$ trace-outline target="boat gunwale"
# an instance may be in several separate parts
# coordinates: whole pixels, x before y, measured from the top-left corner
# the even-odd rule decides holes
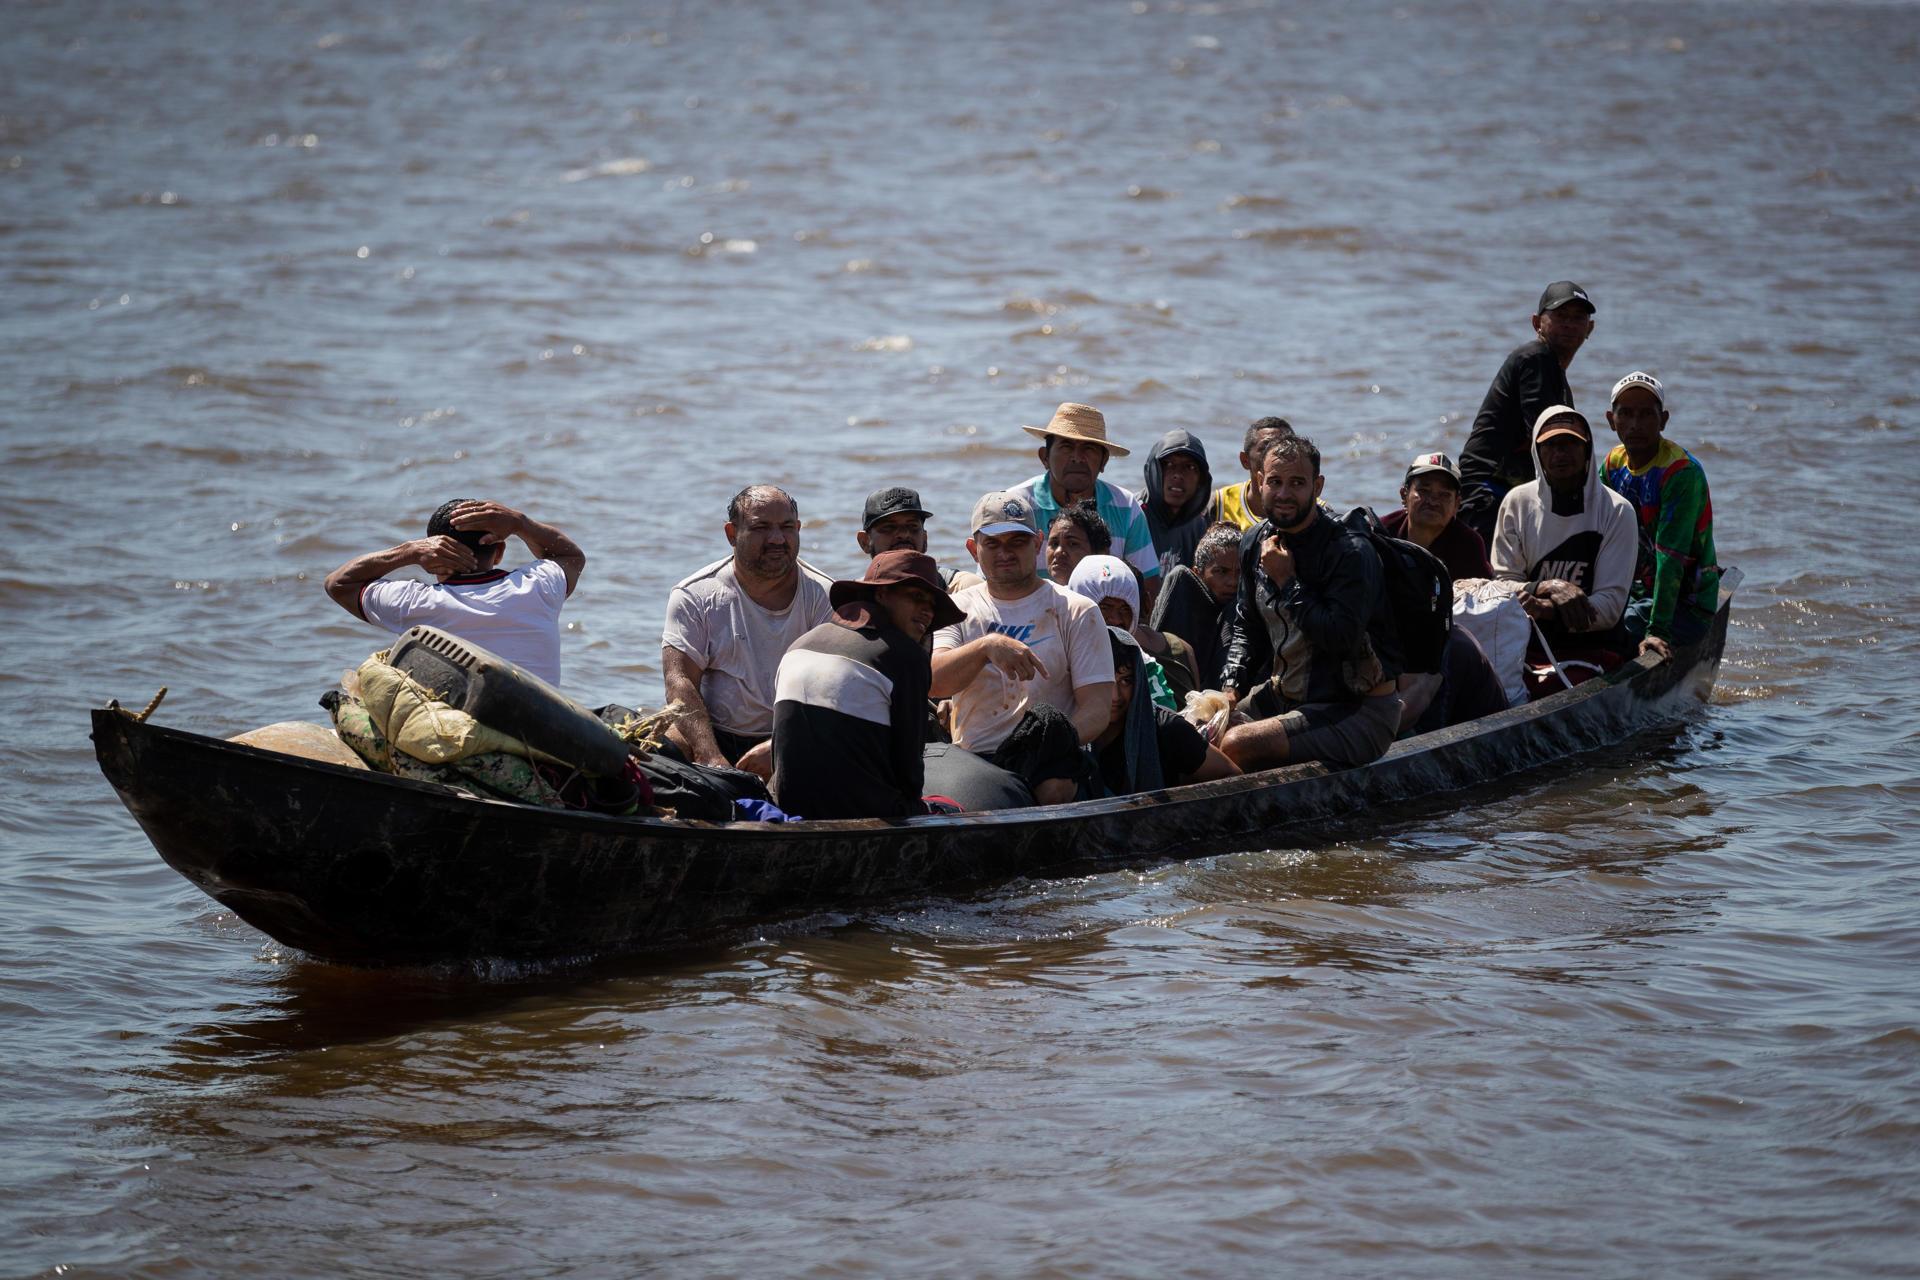
[[[499,806],[566,826],[606,828],[635,835],[725,836],[745,840],[786,840],[815,835],[825,838],[893,831],[910,833],[962,826],[1011,826],[1098,818],[1134,810],[1227,798],[1280,787],[1335,772],[1319,762],[1292,764],[1224,778],[1120,796],[1071,801],[1062,804],[885,819],[877,818],[820,820],[718,822],[646,815],[624,816],[530,805],[467,793],[447,785],[297,756],[171,727],[135,721],[152,735],[194,742],[205,749],[251,756],[283,766],[415,793],[442,804]],[[1379,759],[1353,769],[1364,769],[1505,730],[1526,720],[1542,719],[1639,677],[1676,658],[1663,659],[1647,653],[1613,671],[1541,699],[1396,742]],[[117,714],[132,722],[126,713],[96,708],[96,719]]]

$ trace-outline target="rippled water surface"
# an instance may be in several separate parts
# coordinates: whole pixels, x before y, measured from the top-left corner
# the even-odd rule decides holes
[[[0,1256],[7,1274],[1912,1275],[1920,1207],[1920,1031],[1912,490],[1920,383],[1920,21],[1906,4],[1323,5],[1240,2],[673,5],[72,3],[8,5],[0,55],[0,279],[4,279],[0,813]],[[1407,456],[1460,444],[1480,394],[1546,281],[1567,275],[1593,291],[1600,323],[1570,374],[1585,407],[1634,366],[1669,380],[1675,434],[1712,475],[1722,559],[1747,571],[1716,698],[1693,720],[1597,757],[1344,829],[1344,838],[789,923],[690,955],[549,973],[360,974],[286,954],[165,869],[92,765],[86,708],[171,686],[162,721],[215,734],[297,716],[378,638],[325,600],[318,579],[347,556],[403,538],[446,496],[496,496],[567,528],[592,557],[565,636],[568,683],[584,696],[653,700],[665,589],[718,551],[725,498],[749,479],[794,489],[815,563],[848,572],[861,495],[906,480],[932,501],[936,552],[953,562],[971,499],[1036,469],[1021,425],[1086,399],[1136,448],[1175,425],[1200,432],[1224,473],[1246,419],[1281,412],[1322,443],[1334,502],[1388,504]]]

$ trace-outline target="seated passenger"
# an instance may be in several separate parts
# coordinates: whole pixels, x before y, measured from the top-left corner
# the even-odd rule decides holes
[[[1109,555],[1113,539],[1110,530],[1091,502],[1081,502],[1059,510],[1043,531],[1045,539],[1044,555],[1048,579],[1062,585],[1068,582],[1074,569],[1082,559],[1091,554]]]
[[[922,798],[930,666],[928,641],[932,628],[955,625],[965,619],[942,587],[934,560],[916,550],[898,549],[876,555],[861,581],[835,581],[828,592],[834,615],[796,640],[779,662],[775,688],[771,792],[782,811],[810,819],[901,817],[929,812]]]
[[[397,634],[415,625],[431,625],[494,653],[557,688],[561,678],[559,615],[587,561],[583,552],[561,531],[495,502],[458,499],[443,504],[428,520],[426,537],[352,559],[329,574],[322,585],[330,598],[353,615]],[[519,536],[537,559],[510,572],[499,569],[508,537]],[[434,575],[437,582],[383,581],[390,573],[415,565]]]
[[[1622,442],[1608,453],[1602,468],[1604,483],[1635,507],[1639,533],[1638,564],[1627,607],[1626,624],[1630,636],[1644,638],[1641,647],[1667,656],[1672,645],[1692,644],[1704,636],[1717,608],[1720,575],[1713,539],[1711,498],[1703,469],[1693,455],[1662,435],[1669,418],[1660,381],[1638,370],[1623,377],[1614,387],[1607,419]]]
[[[1232,609],[1237,587],[1242,530],[1224,520],[1209,526],[1195,550],[1193,568],[1180,568],[1169,573],[1151,621],[1152,628],[1183,640],[1193,654],[1193,672],[1197,688],[1212,689],[1220,687],[1220,674],[1230,636]]]
[[[911,488],[895,486],[878,490],[868,495],[864,505],[862,529],[856,533],[856,540],[863,554],[873,558],[889,551],[904,549],[926,553],[928,548],[926,525],[931,513],[924,509],[919,493]],[[954,570],[942,568],[939,573],[943,584],[951,590],[956,574]]]
[[[1129,450],[1108,440],[1105,416],[1094,407],[1069,402],[1059,405],[1046,427],[1023,426],[1022,430],[1043,440],[1038,455],[1046,470],[1009,490],[1015,496],[1030,504],[1036,512],[1035,527],[1043,531],[1051,526],[1058,511],[1084,500],[1092,500],[1113,538],[1110,552],[1141,571],[1149,603],[1158,588],[1160,564],[1140,500],[1123,487],[1098,479],[1111,457],[1125,457]],[[1054,576],[1043,568],[1042,576]]]
[[[1158,439],[1149,452],[1144,470],[1141,500],[1160,566],[1162,583],[1175,567],[1190,565],[1199,540],[1209,525],[1207,511],[1211,504],[1212,478],[1204,446],[1197,437],[1184,430],[1172,430]]]
[[[1483,538],[1457,518],[1462,495],[1457,464],[1445,453],[1429,453],[1412,460],[1399,491],[1403,506],[1380,517],[1380,525],[1389,535],[1416,543],[1440,559],[1455,580],[1494,577]]]
[[[1154,702],[1176,712],[1184,707],[1186,695],[1196,688],[1191,648],[1178,638],[1157,632],[1137,621],[1138,585],[1132,568],[1113,556],[1087,556],[1076,566],[1068,583],[1070,590],[1094,602],[1107,625],[1128,633],[1147,655],[1148,687]]]
[[[1370,540],[1319,509],[1322,484],[1319,452],[1309,439],[1297,437],[1275,441],[1263,458],[1258,483],[1268,515],[1244,540],[1232,636],[1221,687],[1255,721],[1230,728],[1221,750],[1245,771],[1318,759],[1339,767],[1366,764],[1384,754],[1398,733],[1402,707],[1395,685],[1401,656],[1380,562]],[[1272,678],[1251,693],[1261,666],[1270,666]]]
[[[932,662],[932,696],[952,699],[953,742],[1024,778],[1039,804],[1061,803],[1073,797],[1083,773],[1082,746],[1106,727],[1113,679],[1111,652],[1100,613],[1090,601],[1038,577],[1039,540],[1031,502],[1010,492],[985,494],[975,506],[968,546],[985,581],[958,593],[954,601],[968,616],[961,622],[936,632]]]
[[[1091,743],[1098,768],[1091,789],[1094,795],[1116,796],[1238,775],[1240,769],[1202,736],[1200,732],[1177,713],[1136,695],[1142,654],[1130,635],[1122,628],[1110,627],[1109,636],[1116,671],[1108,725]]]
[[[1519,598],[1559,660],[1578,659],[1604,668],[1617,665],[1633,650],[1621,624],[1638,551],[1632,504],[1601,483],[1593,458],[1591,428],[1582,414],[1561,404],[1542,411],[1534,430],[1534,462],[1539,476],[1510,490],[1499,505],[1492,558],[1497,577],[1530,583]]]
[[[661,647],[667,698],[689,708],[690,714],[669,729],[669,739],[694,763],[711,766],[737,765],[766,777],[772,770],[767,742],[773,730],[775,679],[780,660],[792,643],[830,617],[829,578],[800,559],[800,521],[795,500],[774,485],[752,485],[732,498],[723,530],[733,552],[679,582],[670,593]]]

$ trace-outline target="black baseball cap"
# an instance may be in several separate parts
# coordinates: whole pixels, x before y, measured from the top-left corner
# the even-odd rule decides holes
[[[1563,280],[1548,285],[1541,295],[1536,314],[1546,314],[1570,302],[1584,303],[1590,312],[1597,310],[1585,290],[1575,282]]]
[[[871,493],[866,499],[863,516],[863,531],[871,528],[874,523],[890,515],[905,513],[917,514],[924,519],[932,514],[923,507],[920,496],[916,490],[904,487],[889,487]]]

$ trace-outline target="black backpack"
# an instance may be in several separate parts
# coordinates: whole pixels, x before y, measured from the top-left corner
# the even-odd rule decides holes
[[[1442,561],[1420,545],[1387,534],[1370,508],[1356,507],[1345,516],[1341,523],[1370,542],[1382,563],[1384,589],[1402,649],[1402,669],[1409,673],[1439,672],[1452,623],[1452,576]]]

